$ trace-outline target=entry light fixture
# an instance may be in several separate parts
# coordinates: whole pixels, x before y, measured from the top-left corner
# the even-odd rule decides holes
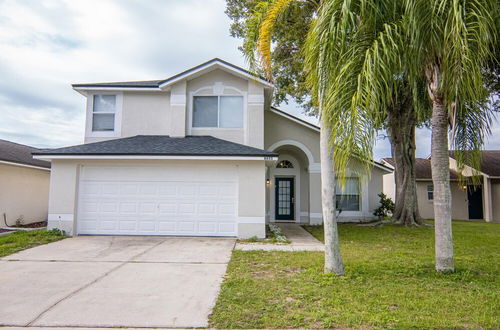
[[[266,179],[266,184],[269,185],[270,185],[270,179],[268,179],[270,178]]]

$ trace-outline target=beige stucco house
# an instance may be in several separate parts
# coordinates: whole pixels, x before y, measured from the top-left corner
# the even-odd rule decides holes
[[[161,80],[107,83],[76,84],[72,87],[86,98],[86,131],[83,145],[43,151],[35,154],[35,158],[52,161],[49,209],[49,227],[57,227],[73,234],[163,235],[264,237],[266,222],[282,221],[309,224],[322,223],[319,142],[319,127],[270,106],[273,84],[221,59],[214,59],[169,78]],[[342,221],[366,221],[373,218],[372,212],[378,205],[378,195],[383,189],[382,176],[392,170],[375,161],[371,175],[358,175],[353,171],[343,191],[338,194]]]
[[[479,176],[481,184],[476,185],[468,184],[464,184],[459,178],[459,171],[456,160],[454,159],[453,152],[450,152],[450,178],[452,198],[452,218],[455,220],[484,220],[488,222],[500,222],[500,150],[484,150],[482,153],[481,170],[479,171],[467,166],[462,170],[462,174],[465,178],[473,176]],[[431,166],[430,158],[417,158],[415,166],[416,172],[417,190],[417,194],[420,216],[425,219],[434,219],[433,198],[433,188]],[[383,178],[384,186],[384,192],[389,198],[395,199],[395,188],[394,173],[386,173]],[[393,162],[391,158],[384,158],[381,162],[387,166],[393,168]]]
[[[28,146],[0,139],[0,227],[14,225],[17,221],[26,224],[43,221],[47,220],[50,173],[50,162],[33,159],[32,152],[40,151],[38,149]]]

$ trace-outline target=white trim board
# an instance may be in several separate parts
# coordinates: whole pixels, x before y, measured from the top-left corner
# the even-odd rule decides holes
[[[40,167],[38,166],[25,164],[13,162],[5,161],[0,160],[0,164],[4,164],[8,165],[24,167],[36,169],[48,171],[50,172],[51,169],[50,168]],[[33,158],[35,158],[34,156]]]
[[[163,90],[167,87],[172,85],[179,81],[196,74],[200,72],[214,67],[214,69],[218,67],[226,71],[230,71],[234,74],[245,77],[246,79],[250,79],[258,82],[268,87],[274,88],[274,85],[262,79],[241,70],[235,68],[222,62],[220,59],[215,59],[202,65],[195,69],[190,69],[185,72],[178,75],[178,76],[159,85],[159,88]]]
[[[278,157],[262,156],[253,156],[249,157],[237,156],[163,156],[141,155],[34,155],[33,158],[36,159],[48,160],[57,159],[125,159],[139,159],[150,160],[148,159],[157,160],[155,159],[162,160],[206,160],[264,160],[268,161],[270,160],[274,161],[278,159]]]
[[[312,153],[307,146],[306,146],[302,143],[298,141],[292,140],[282,140],[273,144],[266,150],[270,151],[275,152],[276,149],[282,146],[284,146],[289,145],[294,146],[302,150],[308,159],[309,164],[311,164],[315,163],[314,161],[314,157]]]

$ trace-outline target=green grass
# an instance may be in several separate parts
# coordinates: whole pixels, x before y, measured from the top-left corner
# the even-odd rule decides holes
[[[66,237],[58,231],[52,230],[49,231],[45,230],[36,230],[32,231],[17,231],[8,235],[0,236],[0,257],[15,253],[25,249],[31,248],[36,246],[53,242],[54,242],[62,239]]]
[[[449,274],[439,274],[434,271],[434,228],[411,229],[388,225],[381,227],[361,227],[354,225],[340,225],[341,248],[345,266],[346,276],[340,277],[323,274],[323,252],[292,252],[234,251],[219,297],[210,319],[210,326],[221,328],[360,327],[391,328],[500,328],[500,224],[461,222],[453,223],[455,252],[456,272]],[[323,231],[321,227],[306,227],[317,238],[322,240]]]

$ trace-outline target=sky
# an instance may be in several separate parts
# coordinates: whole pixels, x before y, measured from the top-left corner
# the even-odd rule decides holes
[[[72,83],[162,79],[213,58],[218,57],[242,67],[248,67],[238,48],[242,41],[229,36],[230,19],[224,14],[225,0],[0,0],[0,139],[40,147],[60,147],[83,143],[85,98],[70,88]],[[426,128],[417,131],[417,157],[427,157],[430,153],[430,132]],[[385,135],[381,132],[373,153],[375,160],[390,156],[390,147]],[[486,149],[500,149],[500,125],[496,122],[487,144]],[[316,123],[316,118],[305,118],[297,104],[291,103],[279,105],[282,109]]]

